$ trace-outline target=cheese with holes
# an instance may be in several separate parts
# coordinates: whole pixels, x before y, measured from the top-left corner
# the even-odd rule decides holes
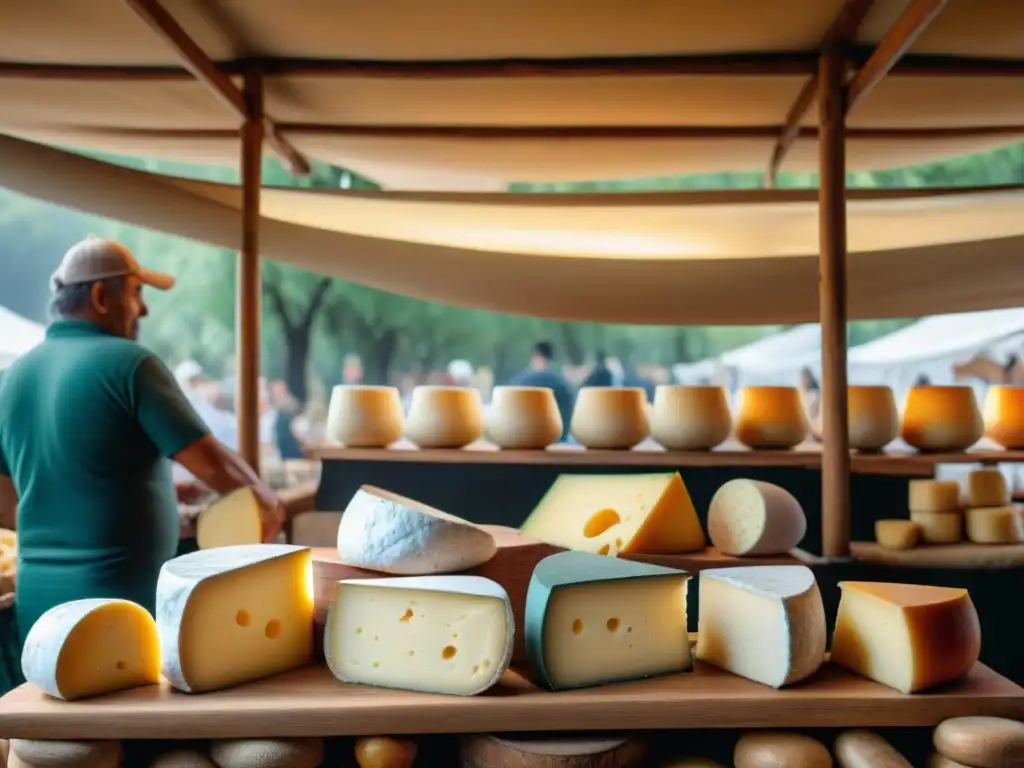
[[[258,544],[262,541],[263,531],[260,510],[255,494],[251,488],[245,487],[228,494],[206,507],[198,516],[196,522],[196,534],[197,544],[200,549],[249,544]]]
[[[102,740],[60,741],[11,739],[10,744],[10,753],[8,757],[8,768],[120,768],[123,760],[123,746],[120,740]]]
[[[919,528],[922,541],[929,544],[950,544],[962,541],[964,536],[964,513],[960,511],[946,512],[921,512],[911,511],[910,520]]]
[[[487,562],[495,555],[497,547],[493,536],[481,527],[417,501],[370,486],[363,486],[356,493],[346,508],[338,528],[337,545],[340,558],[344,563],[362,568],[400,575],[425,575],[466,570]]]
[[[446,386],[416,386],[413,391],[404,436],[421,448],[461,448],[480,438],[484,431],[483,407],[479,391],[473,388],[466,388]]]
[[[840,768],[913,768],[911,763],[880,735],[869,731],[859,730],[841,732],[835,743],[836,758]]]
[[[300,667],[311,661],[313,650],[313,614],[311,549],[299,546],[282,544],[258,544],[202,550],[172,559],[162,566],[157,585],[157,624],[160,636],[163,675],[171,685],[186,692],[199,693],[228,687]]]
[[[832,768],[833,764],[829,751],[822,743],[806,735],[788,732],[756,731],[743,734],[735,746],[733,757],[735,768]]]
[[[840,606],[832,643],[831,662],[904,693],[912,693],[955,680],[969,673],[979,658],[981,643],[981,631],[978,616],[967,590],[957,588],[866,582],[842,582]]]
[[[690,670],[692,664],[690,643],[687,631],[686,595],[690,574],[679,570],[580,552],[562,552],[545,558],[535,568],[528,587],[525,614],[525,641],[527,657],[537,682],[553,690],[575,688]]]
[[[708,515],[708,534],[714,547],[724,554],[737,556],[754,555],[775,555],[785,553],[797,546],[806,533],[806,517],[800,504],[794,496],[779,486],[758,480],[736,479],[722,485],[712,498]]]
[[[677,553],[703,550],[705,546],[704,534],[695,509],[679,473],[608,475],[560,475],[521,527],[523,535],[564,548],[614,556],[620,553]]]
[[[318,768],[324,761],[325,746],[323,737],[308,737],[307,738],[243,739],[219,740],[213,741],[210,747],[211,756],[219,768]]]
[[[903,550],[915,547],[920,541],[921,530],[917,523],[910,520],[895,519],[876,520],[875,527],[876,542],[881,546],[888,549]]]
[[[983,507],[968,509],[965,514],[967,538],[972,542],[986,544],[1012,544],[1024,542],[1024,514],[1020,508],[1012,506],[1002,507]]]
[[[58,605],[45,612],[30,628],[22,652],[22,670],[26,679],[51,696],[69,701],[133,687],[157,684],[160,677],[160,651],[156,624],[148,611],[133,602],[115,599],[83,599]]]
[[[824,661],[827,633],[823,603],[813,572],[805,566],[754,566],[705,570],[700,573],[697,657],[734,674],[777,688],[803,680],[816,672]]]
[[[335,677],[344,682],[443,694],[476,695],[495,685],[511,662],[514,634],[514,619],[508,595],[499,584],[479,576],[447,575],[339,581],[337,594],[330,607],[326,623],[324,645],[327,663]]]
[[[996,507],[1008,505],[1010,501],[1010,493],[1006,479],[1000,470],[992,468],[975,470],[969,473],[967,479],[967,502],[969,507]]]
[[[958,511],[962,508],[960,496],[961,492],[959,483],[954,480],[910,480],[909,485],[909,508],[911,512],[924,512],[928,513]]]
[[[628,449],[643,441],[649,434],[648,402],[645,390],[639,387],[620,387],[586,386],[579,390],[570,423],[570,433],[583,446],[593,449]]]

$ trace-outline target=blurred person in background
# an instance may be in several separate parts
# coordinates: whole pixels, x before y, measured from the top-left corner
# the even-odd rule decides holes
[[[187,360],[177,366],[174,372],[175,378],[186,397],[215,437],[232,450],[237,450],[237,419],[233,413],[222,410],[214,405],[212,397],[216,395],[211,390],[201,365],[192,360]]]
[[[575,399],[572,391],[563,377],[550,368],[554,355],[554,348],[550,341],[539,341],[534,346],[529,366],[513,378],[512,385],[517,386],[545,387],[552,390],[563,422],[563,440],[567,439]]]
[[[613,373],[609,364],[609,359],[605,352],[599,350],[596,355],[596,360],[595,364],[581,385],[587,387],[608,387],[613,386],[614,378]]]
[[[474,369],[471,363],[462,359],[455,359],[450,362],[447,367],[447,371],[452,381],[454,386],[463,387],[474,387]]]
[[[799,373],[798,387],[803,405],[809,424],[811,437],[817,441],[821,441],[821,417],[820,408],[821,404],[820,387],[810,368],[804,367]]]
[[[286,382],[282,380],[272,380],[268,386],[268,394],[270,407],[274,413],[274,430],[273,441],[281,460],[300,459],[304,457],[304,451],[294,432],[294,422],[301,412],[301,406],[298,400],[291,393]]]

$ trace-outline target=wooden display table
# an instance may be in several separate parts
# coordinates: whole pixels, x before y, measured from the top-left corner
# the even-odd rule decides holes
[[[906,550],[897,550],[885,548],[874,542],[851,542],[852,555],[861,562],[880,565],[925,568],[959,568],[968,569],[981,568],[988,569],[1024,566],[1024,544],[979,544],[967,542],[948,545],[922,545]]]

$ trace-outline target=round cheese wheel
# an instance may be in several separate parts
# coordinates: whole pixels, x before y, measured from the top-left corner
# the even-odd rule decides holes
[[[833,762],[828,749],[821,743],[810,737],[796,733],[774,732],[753,732],[742,735],[735,748],[733,759],[735,768],[832,768]]]
[[[913,768],[912,764],[882,737],[872,732],[856,730],[842,733],[836,740],[834,749],[837,763],[840,768]]]
[[[571,435],[583,446],[594,449],[629,449],[644,440],[649,432],[646,392],[640,387],[582,387],[578,393],[570,426]]]
[[[952,760],[977,768],[1007,768],[1011,766],[1024,766],[1024,723],[1002,718],[979,716],[968,716],[944,720],[933,731],[933,743],[936,750],[942,755]]]
[[[385,447],[403,437],[404,419],[398,388],[383,386],[340,385],[333,388],[328,412],[326,431],[327,437],[349,447]]]
[[[875,527],[876,542],[881,546],[888,549],[903,550],[915,547],[920,542],[921,528],[911,520],[896,519],[876,520]]]
[[[902,436],[905,442],[921,451],[959,451],[974,445],[983,435],[983,422],[972,387],[966,386],[922,386],[911,388],[907,396],[903,415]]]
[[[984,507],[968,509],[965,513],[966,534],[969,541],[982,544],[1011,544],[1024,543],[1024,511],[1013,505],[1003,507]]]
[[[736,556],[753,555],[774,555],[786,553],[798,545],[806,533],[806,517],[800,504],[794,496],[779,486],[758,480],[736,479],[722,485],[711,499],[708,516],[708,533],[713,546],[723,554]]]
[[[951,544],[961,542],[964,537],[964,515],[961,511],[947,512],[922,512],[910,511],[910,520],[919,527],[922,541],[928,544]]]
[[[11,739],[8,764],[12,766],[19,762],[25,768],[117,768],[122,764],[123,756],[122,742],[118,741],[56,741]]]
[[[354,749],[355,758],[359,768],[411,768],[415,762],[418,750],[416,742],[408,739],[401,739],[383,736],[357,738]]]
[[[497,766],[515,766],[519,768],[622,768],[641,764],[647,743],[641,738],[598,735],[586,735],[578,736],[559,734],[554,736],[532,735],[528,738],[501,738],[490,735],[476,735],[463,737],[460,742],[460,761],[462,768],[493,768]]]
[[[557,441],[563,435],[563,422],[552,390],[546,387],[498,386],[492,390],[492,397],[486,420],[486,431],[489,440],[501,448],[510,449],[543,449]]]
[[[655,391],[651,415],[651,434],[658,443],[671,450],[709,450],[727,440],[732,427],[732,420],[725,389],[717,386],[697,386],[659,385]]]
[[[181,749],[164,753],[156,757],[150,764],[150,768],[216,768],[213,761],[201,751],[193,749]]]
[[[851,448],[861,450],[879,450],[898,437],[900,424],[893,391],[887,386],[849,386],[848,391],[848,426],[849,444]]]
[[[799,391],[794,387],[770,386],[752,386],[743,388],[740,394],[740,400],[735,422],[735,434],[737,440],[751,449],[786,449],[794,447],[804,441],[808,436],[809,424]]]
[[[967,502],[969,507],[996,507],[1009,505],[1011,498],[1006,478],[998,468],[984,468],[971,471],[967,478]]]
[[[461,448],[480,438],[484,432],[483,409],[479,391],[473,388],[438,386],[417,386],[413,391],[404,436],[421,448]]]
[[[989,388],[986,394],[983,410],[984,435],[1007,449],[1024,449],[1024,386],[996,385]]]

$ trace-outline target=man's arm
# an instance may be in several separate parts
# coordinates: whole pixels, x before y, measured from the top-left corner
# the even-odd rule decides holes
[[[17,510],[18,500],[17,493],[12,478],[2,472],[4,467],[0,466],[0,528],[4,528],[15,531],[16,525]]]

